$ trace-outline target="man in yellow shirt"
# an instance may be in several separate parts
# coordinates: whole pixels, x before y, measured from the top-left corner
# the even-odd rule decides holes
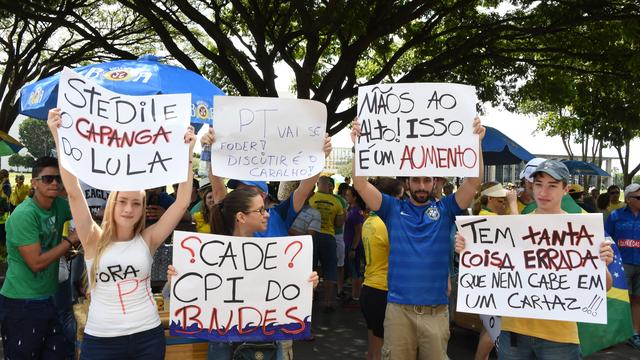
[[[576,360],[581,359],[577,325],[576,322],[525,318],[503,317],[501,331],[497,341],[498,357],[503,360],[535,359],[546,360]],[[534,214],[565,214],[561,207],[562,198],[568,191],[569,172],[565,165],[555,160],[547,160],[539,165],[533,173],[533,194],[538,206]],[[613,260],[613,252],[610,241],[604,241],[600,248],[600,257],[608,266]],[[464,238],[457,234],[456,239],[456,252],[461,252],[464,248]],[[606,290],[610,289],[612,285],[611,273],[606,269]]]
[[[332,304],[333,300],[333,288],[337,279],[337,256],[336,249],[335,228],[342,226],[345,220],[345,213],[340,201],[333,194],[333,183],[328,176],[322,176],[318,179],[317,186],[318,190],[309,200],[309,205],[319,211],[321,215],[321,225],[320,232],[314,240],[314,249],[313,254],[315,267],[319,259],[322,266],[322,274],[324,286],[324,311],[328,313],[335,310]]]
[[[11,208],[12,210],[25,200],[29,193],[31,189],[29,185],[24,183],[24,175],[18,174],[15,178],[16,183],[11,193],[10,198]]]
[[[608,188],[607,192],[610,198],[610,202],[607,208],[607,213],[611,214],[610,213],[617,209],[622,208],[625,206],[625,202],[621,201],[620,200],[620,192],[621,192],[620,188],[616,185],[612,185]]]

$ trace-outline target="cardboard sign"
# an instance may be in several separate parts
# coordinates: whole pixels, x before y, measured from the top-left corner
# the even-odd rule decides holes
[[[95,188],[109,190],[131,191],[157,187],[186,181],[189,157],[187,144],[183,143],[190,117],[190,94],[157,95],[151,96],[132,96],[119,94],[102,87],[93,81],[66,68],[62,72],[59,84],[58,106],[62,111],[62,123],[58,133],[61,149],[59,155],[63,166],[81,180]]]
[[[319,102],[310,100],[249,97],[216,96],[214,110],[216,141],[212,148],[211,163],[216,175],[234,179],[272,181],[299,180],[309,178],[323,170],[325,163],[323,148],[327,114],[325,105]]]
[[[361,124],[361,135],[356,143],[356,175],[361,176],[446,176],[477,177],[479,173],[479,137],[473,134],[472,124],[475,116],[477,100],[474,87],[466,85],[441,83],[399,83],[397,84],[382,84],[360,87],[358,93],[358,117]]]
[[[176,231],[174,235],[173,264],[179,274],[171,281],[170,332],[173,336],[193,337],[216,341],[262,341],[309,338],[311,329],[312,284],[307,281],[312,271],[312,241],[310,236],[302,236],[271,238],[246,238]]]
[[[606,281],[606,266],[599,256],[600,245],[605,240],[601,214],[546,215],[472,216],[457,217],[456,226],[466,240],[465,249],[460,255],[457,311],[515,317],[571,321],[603,324],[607,322]]]

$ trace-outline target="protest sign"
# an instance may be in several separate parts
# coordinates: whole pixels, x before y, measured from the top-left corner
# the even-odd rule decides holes
[[[151,96],[132,96],[119,94],[102,87],[92,80],[65,68],[62,72],[59,83],[58,106],[62,111],[61,126],[58,131],[61,165],[84,182],[98,189],[127,191],[146,189],[186,181],[189,158],[188,145],[183,142],[190,118],[190,94],[155,95]]]
[[[323,148],[326,125],[326,108],[324,104],[311,100],[250,97],[215,96],[214,126],[216,141],[212,148],[211,163],[216,175],[224,177],[242,180],[281,181],[306,179],[322,171],[325,163]]]
[[[476,113],[476,101],[475,88],[467,85],[440,83],[399,83],[395,84],[382,84],[360,87],[358,91],[358,117],[361,124],[361,135],[356,142],[355,169],[357,176],[449,176],[474,177],[479,175],[479,143],[478,136],[473,134],[472,124]]]
[[[605,240],[601,214],[574,214],[569,215],[549,215],[471,216],[457,217],[456,223],[459,231],[466,239],[465,248],[460,257],[457,310],[464,312],[515,317],[571,321],[591,323],[607,323],[606,282],[606,265],[599,257],[600,244]]]
[[[309,338],[311,329],[312,283],[307,282],[312,270],[312,241],[310,236],[302,236],[271,238],[247,238],[175,231],[174,235],[173,264],[179,274],[171,281],[170,322],[170,333],[174,336],[193,337],[216,341],[261,341]]]

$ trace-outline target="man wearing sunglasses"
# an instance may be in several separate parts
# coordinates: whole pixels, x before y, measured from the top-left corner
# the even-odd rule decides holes
[[[624,195],[626,206],[622,208],[615,210],[610,214],[605,223],[605,229],[616,242],[620,250],[621,255],[630,296],[632,319],[635,334],[629,340],[629,344],[640,351],[640,241],[640,184],[631,184],[625,188]]]
[[[58,284],[58,260],[67,253],[77,240],[60,240],[64,223],[72,217],[67,201],[57,196],[62,185],[56,158],[44,157],[37,160],[33,166],[32,179],[33,197],[28,198],[16,207],[6,224],[7,236],[8,270],[0,294],[0,319],[2,327],[4,354],[6,358],[17,359],[33,358],[64,359],[66,352],[65,339],[52,299]]]

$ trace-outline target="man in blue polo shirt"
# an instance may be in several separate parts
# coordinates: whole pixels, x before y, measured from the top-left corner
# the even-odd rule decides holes
[[[390,246],[388,281],[388,301],[384,324],[384,337],[383,358],[390,359],[410,360],[418,358],[440,360],[447,358],[447,344],[449,339],[448,298],[447,294],[449,257],[451,251],[450,230],[456,216],[469,207],[483,175],[482,151],[479,151],[479,177],[466,179],[456,193],[443,197],[438,201],[433,201],[430,195],[434,185],[434,179],[430,177],[410,177],[406,182],[411,194],[408,199],[401,200],[382,194],[362,176],[353,177],[354,188],[361,195],[369,209],[376,212],[387,226]],[[474,133],[478,135],[480,143],[485,133],[485,128],[481,126],[480,119],[476,118],[473,123]],[[360,134],[360,123],[354,120],[351,136],[354,143]]]
[[[622,258],[625,274],[627,281],[630,297],[632,316],[632,320],[635,333],[629,341],[630,345],[639,350],[640,350],[640,245],[640,184],[632,184],[627,186],[624,192],[626,206],[622,208],[614,210],[607,219],[605,223],[605,230],[616,242],[619,248]]]

